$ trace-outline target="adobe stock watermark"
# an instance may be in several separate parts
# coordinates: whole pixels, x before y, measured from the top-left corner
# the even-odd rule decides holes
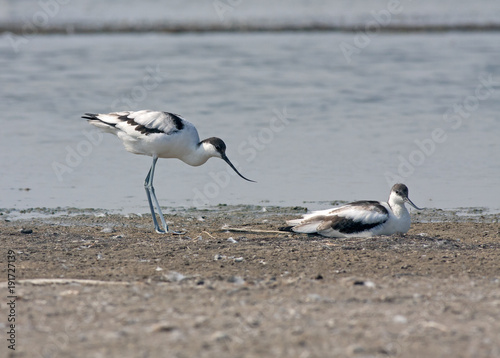
[[[410,152],[407,157],[399,154],[397,158],[399,163],[397,169],[397,174],[389,171],[384,173],[387,183],[390,185],[397,182],[402,182],[413,174],[416,168],[424,164],[427,157],[429,157],[434,154],[438,145],[443,143],[447,140],[448,135],[445,129],[438,127],[433,130],[428,137],[421,140],[417,139],[414,142],[417,148]],[[486,100],[493,96],[496,92],[494,86],[500,84],[495,82],[491,74],[486,75],[480,75],[478,79],[479,84],[475,87],[474,94],[468,95],[461,101],[454,104],[444,113],[442,118],[444,122],[451,124],[451,129],[456,130],[462,126],[464,120],[470,118],[473,112],[477,111],[481,102]]]
[[[101,144],[103,139],[103,134],[98,128],[94,129],[83,130],[82,133],[85,138],[81,140],[74,146],[66,146],[65,150],[66,154],[64,163],[56,161],[52,162],[52,169],[59,182],[63,182],[65,175],[73,172],[75,168],[81,164],[84,158],[89,156],[92,152],[93,148]]]
[[[464,119],[470,118],[471,114],[476,111],[479,107],[480,102],[489,99],[496,91],[494,87],[500,84],[500,82],[495,82],[491,74],[481,74],[478,79],[479,83],[476,87],[473,95],[466,96],[461,102],[453,104],[452,108],[448,109],[443,116],[444,121],[452,124],[451,128],[455,130],[461,127]]]
[[[71,339],[76,337],[82,325],[88,325],[93,324],[96,320],[96,316],[95,312],[91,310],[87,310],[84,315],[80,313],[80,319],[75,316],[70,316],[63,322],[58,325],[58,331],[55,331],[47,322],[47,316],[42,316],[40,320],[37,323],[37,329],[47,333],[47,338],[43,344],[39,347],[38,356],[42,358],[46,358],[60,356],[61,353],[71,347]],[[67,294],[72,295],[71,290]]]
[[[244,156],[247,163],[253,162],[258,155],[258,153],[263,151],[274,140],[275,135],[283,131],[290,124],[290,119],[285,106],[281,112],[277,110],[273,110],[274,116],[271,117],[267,126],[260,129],[256,135],[249,135],[238,147],[238,153],[242,156]],[[217,172],[209,172],[210,181],[204,185],[202,189],[193,188],[193,206],[197,207],[209,204],[211,199],[215,198],[220,194],[221,190],[225,188],[229,185],[231,178],[238,175],[226,164],[225,168]],[[238,162],[234,161],[233,164],[239,169]]]
[[[388,0],[386,8],[378,11],[372,10],[370,13],[373,19],[366,23],[363,30],[358,31],[354,37],[352,43],[350,43],[343,41],[338,45],[348,64],[352,63],[352,55],[359,55],[371,42],[373,37],[378,35],[383,27],[387,27],[393,19],[393,17],[401,13],[404,9],[401,0]],[[407,2],[411,2],[413,0],[404,0]]]
[[[98,146],[102,143],[103,137],[103,132],[96,128],[90,128],[82,131],[83,138],[75,145],[65,147],[65,160],[62,162],[56,161],[52,162],[52,169],[59,182],[64,181],[64,176],[73,172],[75,168],[79,166],[86,157],[90,156],[93,151],[94,147]],[[112,101],[110,107],[112,111],[136,108],[138,104],[146,99],[151,91],[156,89],[164,79],[161,73],[159,65],[155,67],[146,67],[146,73],[140,82],[129,90]]]
[[[21,35],[15,35],[11,33],[7,33],[4,37],[10,44],[15,53],[19,52],[22,46],[27,44],[31,38],[37,34],[43,29],[48,28],[51,20],[59,14],[61,7],[70,3],[70,0],[40,0],[36,2],[39,10],[34,13],[29,20],[26,20],[21,27]]]
[[[120,95],[111,103],[111,110],[122,110],[125,108],[133,110],[140,103],[147,99],[149,93],[155,90],[164,80],[164,78],[161,72],[159,64],[154,67],[146,66],[146,73],[139,84],[135,85],[131,89]]]
[[[212,4],[214,8],[215,11],[222,22],[226,20],[226,13],[230,12],[231,13],[238,7],[243,3],[243,0],[214,0]]]

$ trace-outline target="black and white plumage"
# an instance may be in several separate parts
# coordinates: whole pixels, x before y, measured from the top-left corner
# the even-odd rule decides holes
[[[336,208],[318,211],[313,212],[305,215],[301,218],[287,221],[290,226],[284,229],[299,233],[318,234],[327,237],[367,237],[381,235],[391,235],[397,233],[405,233],[409,230],[411,221],[409,213],[404,204],[407,203],[419,210],[421,210],[409,199],[407,186],[403,184],[395,184],[392,188],[387,202],[373,201],[357,201]]]
[[[125,111],[106,114],[97,114],[87,113],[81,117],[86,119],[93,125],[104,131],[115,135],[123,142],[125,149],[131,153],[152,156],[153,162],[144,183],[155,228],[158,233],[168,233],[168,228],[155,194],[153,181],[155,166],[158,158],[177,158],[192,166],[198,166],[204,164],[209,158],[214,157],[223,159],[239,176],[248,181],[253,181],[242,176],[226,156],[226,145],[221,139],[213,137],[200,141],[198,133],[194,125],[178,115],[161,111],[142,110],[138,111]],[[158,224],[153,206],[153,201],[164,228],[163,231]]]

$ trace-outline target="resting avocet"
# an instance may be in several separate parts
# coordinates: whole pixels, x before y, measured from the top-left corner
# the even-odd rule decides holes
[[[221,139],[213,137],[200,141],[198,133],[194,125],[176,114],[161,111],[141,110],[139,111],[125,111],[106,114],[98,114],[86,113],[83,117],[92,124],[106,132],[116,135],[123,143],[126,150],[132,153],[151,156],[153,161],[144,183],[155,229],[159,233],[165,233],[169,230],[154,191],[153,181],[155,166],[158,158],[177,158],[192,166],[198,166],[204,164],[210,157],[222,158],[239,176],[248,181],[254,182],[242,176],[226,156],[226,145]],[[153,201],[164,229],[163,231],[158,224],[153,206]]]
[[[373,201],[357,201],[336,208],[312,212],[303,216],[304,218],[287,221],[290,226],[282,229],[299,233],[318,234],[327,237],[367,237],[381,235],[391,235],[397,233],[405,233],[409,230],[411,221],[409,213],[405,206],[405,202],[417,209],[422,211],[409,199],[407,186],[403,184],[395,184],[392,188],[387,202]]]

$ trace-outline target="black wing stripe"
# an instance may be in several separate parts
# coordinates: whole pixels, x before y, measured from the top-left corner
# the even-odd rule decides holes
[[[179,131],[183,129],[184,128],[184,124],[181,118],[177,115],[172,113],[167,112],[163,112],[168,116],[171,117],[177,130]]]
[[[112,127],[115,127],[116,125],[116,123],[109,123],[104,121],[99,118],[98,119],[98,114],[86,113],[85,114],[85,115],[80,118],[82,118],[86,119],[90,121],[98,121],[103,123]]]
[[[362,232],[373,228],[384,223],[387,219],[383,221],[379,222],[371,223],[364,223],[340,217],[334,217],[330,222],[331,228],[340,232],[344,234],[350,234]]]
[[[165,132],[156,128],[149,128],[143,125],[138,124],[133,118],[129,118],[129,117],[125,115],[123,116],[119,116],[118,119],[126,122],[133,127],[135,127],[135,130],[141,133],[142,134],[148,135],[154,133],[163,133]]]

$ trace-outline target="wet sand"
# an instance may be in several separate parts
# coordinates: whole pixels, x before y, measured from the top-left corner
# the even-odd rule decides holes
[[[483,214],[472,208],[469,215],[431,210],[413,216],[412,229],[405,235],[359,239],[332,239],[298,234],[227,231],[227,226],[253,230],[276,230],[285,220],[303,214],[304,208],[220,207],[210,210],[173,210],[167,217],[173,229],[186,231],[184,235],[154,234],[150,216],[95,215],[91,212],[50,215],[50,210],[42,211],[45,218],[11,220],[8,211],[0,215],[0,235],[3,246],[0,289],[5,302],[7,294],[7,250],[14,250],[16,258],[16,354],[7,348],[8,313],[6,304],[1,305],[2,356],[31,357],[323,357],[331,356],[348,357],[483,357],[500,356],[500,216]]]

